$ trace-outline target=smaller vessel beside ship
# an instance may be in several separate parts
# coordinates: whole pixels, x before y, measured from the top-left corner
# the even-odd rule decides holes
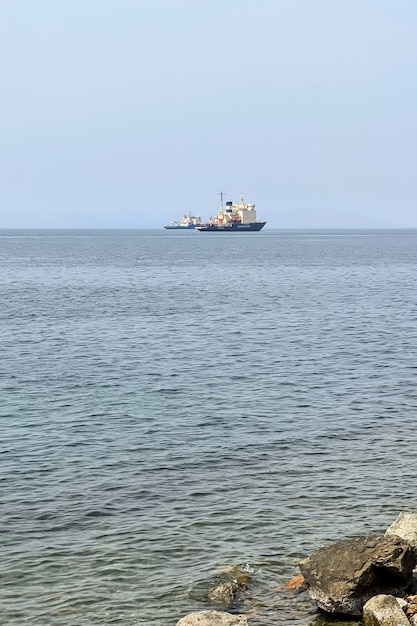
[[[191,211],[188,215],[184,215],[182,219],[178,221],[173,221],[169,224],[163,227],[166,229],[194,229],[202,224],[201,217],[193,215],[192,216]]]
[[[224,207],[223,199],[224,193],[220,192],[221,202],[220,210],[217,215],[209,218],[209,221],[196,227],[200,232],[250,232],[259,231],[265,226],[266,221],[257,220],[257,216],[254,203],[245,203],[243,196],[240,196],[239,203],[226,202]]]

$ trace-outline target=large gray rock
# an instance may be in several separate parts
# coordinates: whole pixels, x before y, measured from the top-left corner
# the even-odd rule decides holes
[[[385,535],[395,535],[400,537],[407,542],[417,551],[417,514],[409,512],[402,512],[386,531]]]
[[[400,595],[408,588],[412,579],[412,571],[417,561],[417,557],[410,545],[397,536],[372,535],[367,537],[359,537],[337,542],[316,551],[306,559],[300,563],[300,569],[309,587],[309,594],[321,609],[327,612],[357,616],[362,614],[364,604],[372,597],[379,594]]]
[[[401,607],[396,598],[391,595],[385,595],[381,594],[373,597],[364,605],[363,616],[365,626],[411,626],[404,611]]]
[[[176,626],[247,626],[247,620],[246,616],[240,615],[231,615],[231,614],[218,611],[202,611],[189,614],[177,622]]]

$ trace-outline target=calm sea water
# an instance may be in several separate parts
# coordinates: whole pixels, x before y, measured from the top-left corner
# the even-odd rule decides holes
[[[1,346],[0,387],[0,584],[1,622],[8,625],[63,626],[75,625],[172,626],[186,613],[210,607],[206,594],[227,575],[218,573],[223,566],[238,564],[254,573],[249,589],[236,610],[246,611],[253,625],[313,624],[317,613],[308,598],[276,590],[298,572],[298,561],[328,541],[385,529],[402,510],[417,510],[415,467],[417,436],[417,231],[268,231],[234,236],[160,231],[0,231]]]

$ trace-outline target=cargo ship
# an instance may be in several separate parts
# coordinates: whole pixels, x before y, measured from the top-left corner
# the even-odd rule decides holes
[[[199,226],[203,224],[201,217],[192,215],[191,212],[187,215],[183,216],[182,220],[178,221],[173,221],[168,225],[164,226],[165,229],[194,229]]]
[[[255,204],[245,203],[243,196],[240,197],[239,203],[226,202],[224,207],[223,201],[224,193],[220,192],[221,204],[218,214],[214,217],[210,217],[209,221],[195,227],[201,232],[252,232],[259,231],[265,226],[266,222],[258,220],[256,217]]]

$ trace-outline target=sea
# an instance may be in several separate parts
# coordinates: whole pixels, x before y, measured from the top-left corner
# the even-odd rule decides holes
[[[265,228],[262,232],[229,234],[152,230],[0,230],[0,623],[9,626],[172,626],[189,612],[216,608],[246,615],[253,626],[307,626],[328,623],[305,594],[288,590],[283,585],[299,573],[298,562],[328,542],[385,530],[402,511],[417,511],[416,453],[417,439],[417,230],[276,230]],[[248,573],[248,587],[232,606],[214,606],[207,596],[220,583],[230,581],[237,571]]]

